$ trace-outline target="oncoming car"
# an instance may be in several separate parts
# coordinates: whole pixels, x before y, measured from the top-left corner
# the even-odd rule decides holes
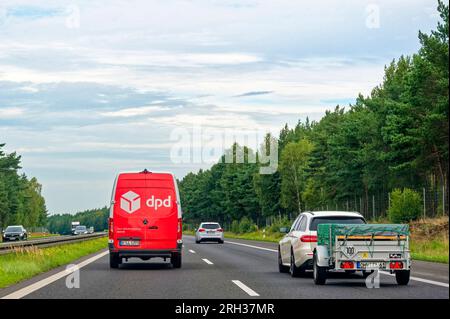
[[[8,226],[2,233],[2,240],[3,242],[15,240],[27,240],[28,236],[26,229],[21,225],[16,225],[12,226]]]
[[[224,242],[224,233],[219,223],[215,222],[203,222],[196,231],[195,238],[195,240],[197,244],[203,241],[215,241],[221,244],[225,243]]]
[[[80,225],[75,227],[72,233],[74,235],[81,235],[88,234],[88,230],[86,226]]]
[[[289,272],[291,276],[296,277],[301,275],[308,269],[313,269],[313,252],[317,243],[317,226],[320,224],[366,224],[365,219],[361,214],[354,212],[324,211],[318,212],[305,212],[300,214],[293,223],[290,230],[281,230],[287,234],[279,241],[278,252],[278,263],[279,271],[283,273]]]

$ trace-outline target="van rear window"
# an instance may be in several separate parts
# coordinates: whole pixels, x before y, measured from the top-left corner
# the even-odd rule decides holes
[[[312,219],[310,226],[310,230],[313,231],[317,231],[317,226],[320,224],[365,224],[364,218],[356,217],[334,216],[329,216],[327,217],[316,217]]]
[[[207,229],[216,229],[220,228],[220,225],[216,223],[210,223],[206,224],[202,224],[202,228]]]

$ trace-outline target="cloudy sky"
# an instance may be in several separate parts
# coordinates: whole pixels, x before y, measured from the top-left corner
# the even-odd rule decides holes
[[[108,203],[114,177],[117,171],[143,169],[173,171],[180,177],[201,167],[208,167],[210,163],[175,163],[169,156],[175,141],[172,135],[175,129],[191,130],[195,125],[218,132],[236,129],[278,132],[284,123],[295,124],[300,118],[320,119],[326,109],[351,103],[360,92],[366,95],[382,80],[384,66],[393,58],[418,50],[418,29],[427,32],[435,26],[438,19],[435,0],[346,0],[307,1],[283,0],[172,0],[156,1],[138,0],[70,1],[0,0],[0,142],[6,143],[6,151],[18,151],[23,157],[23,172],[41,181],[50,213],[70,212],[102,206]]]

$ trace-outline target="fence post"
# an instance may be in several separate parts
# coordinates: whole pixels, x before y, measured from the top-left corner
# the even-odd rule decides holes
[[[444,217],[445,215],[445,196],[446,198],[445,191],[445,183],[442,187],[442,195],[443,193],[442,200],[442,204],[443,208],[442,213]]]
[[[375,219],[375,195],[373,195],[372,198],[372,205],[373,213],[372,211],[373,219],[374,221]]]
[[[426,191],[424,186],[423,188],[423,217],[425,220],[426,216]]]

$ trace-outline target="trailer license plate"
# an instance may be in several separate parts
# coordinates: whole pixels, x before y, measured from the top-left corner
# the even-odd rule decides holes
[[[136,240],[123,240],[118,243],[122,246],[139,246],[140,242]]]
[[[384,269],[385,267],[385,262],[360,262],[360,263],[358,268],[365,269]]]

